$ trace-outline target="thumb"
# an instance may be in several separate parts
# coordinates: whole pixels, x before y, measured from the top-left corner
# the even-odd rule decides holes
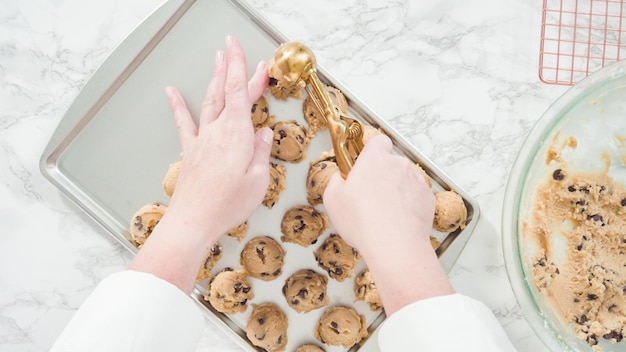
[[[388,136],[380,134],[382,135],[377,135],[371,138],[365,145],[361,153],[370,153],[376,151],[381,153],[385,153],[387,154],[391,152],[393,147],[393,144]]]
[[[324,205],[327,209],[333,209],[334,207],[336,197],[343,185],[346,181],[342,178],[339,172],[337,170],[331,177],[326,187],[323,195]]]
[[[254,150],[252,158],[248,168],[248,174],[256,178],[262,175],[268,175],[270,151],[271,151],[274,133],[270,128],[266,127],[258,130],[255,135]]]

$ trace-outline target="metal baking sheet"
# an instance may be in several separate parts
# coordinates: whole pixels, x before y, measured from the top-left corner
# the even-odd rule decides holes
[[[132,214],[145,204],[157,201],[168,205],[169,199],[163,193],[161,183],[170,163],[180,160],[180,149],[175,125],[162,88],[169,85],[179,88],[193,115],[198,115],[211,72],[215,51],[224,49],[223,39],[227,35],[235,35],[241,42],[248,56],[249,72],[253,72],[257,62],[271,58],[278,45],[288,40],[248,5],[236,0],[171,0],[166,2],[127,37],[94,74],[66,113],[52,137],[42,156],[40,165],[43,175],[103,227],[129,251],[136,254],[136,249],[129,240],[128,229]],[[478,204],[431,162],[324,69],[322,62],[318,71],[323,82],[341,89],[349,103],[349,116],[379,127],[393,139],[395,152],[420,163],[433,180],[433,191],[452,189],[464,198],[468,211],[468,221],[465,229],[449,234],[431,232],[442,242],[438,255],[445,270],[449,272],[475,227],[479,215]],[[250,229],[242,243],[226,236],[219,240],[224,249],[224,256],[214,268],[214,273],[227,266],[239,268],[239,253],[247,241],[258,235],[268,235],[280,239],[280,221],[286,209],[298,204],[306,204],[305,178],[310,162],[319,159],[322,153],[332,148],[328,131],[321,131],[312,140],[307,159],[298,164],[281,163],[287,168],[287,189],[281,193],[280,199],[271,210],[261,206],[249,220]],[[306,248],[291,243],[281,243],[287,254],[282,275],[274,281],[266,282],[250,278],[256,296],[251,303],[276,302],[288,316],[289,323],[287,351],[292,351],[301,344],[314,342],[313,329],[324,308],[305,314],[298,314],[287,306],[281,292],[285,279],[298,269],[310,268],[320,272],[312,253],[334,229],[330,228],[324,233],[316,245]],[[364,302],[355,302],[352,291],[353,279],[341,283],[329,278],[329,306],[344,305],[353,307],[367,318],[370,337],[350,351],[377,351],[376,330],[385,317],[383,313],[370,311]],[[239,314],[227,315],[216,312],[201,298],[206,289],[204,282],[198,284],[192,295],[204,310],[206,317],[219,326],[247,351],[259,351],[246,340],[244,328],[251,309]],[[276,100],[268,93],[271,114],[275,116],[275,121],[293,119],[306,126],[302,113],[302,100],[292,99],[285,102]],[[324,346],[328,352],[343,351],[338,347]],[[365,266],[362,259],[357,268],[357,273]],[[324,206],[316,206],[321,212]]]

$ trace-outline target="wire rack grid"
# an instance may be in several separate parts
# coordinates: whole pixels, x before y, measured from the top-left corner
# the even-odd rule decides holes
[[[626,21],[624,17],[626,5],[625,0],[543,0],[543,8],[539,68],[539,77],[544,83],[571,85],[577,82],[591,73],[611,63],[626,57],[626,39]]]

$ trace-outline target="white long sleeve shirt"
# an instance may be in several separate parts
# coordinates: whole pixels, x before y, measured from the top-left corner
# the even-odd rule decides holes
[[[149,274],[132,271],[124,271],[110,276],[100,283],[79,309],[52,347],[51,352],[98,351],[151,351],[194,351],[202,330],[204,317],[193,300],[172,284]],[[416,351],[514,351],[513,347],[490,310],[480,302],[459,294],[455,294],[416,302],[399,310],[384,322],[379,333],[379,344],[381,352]]]

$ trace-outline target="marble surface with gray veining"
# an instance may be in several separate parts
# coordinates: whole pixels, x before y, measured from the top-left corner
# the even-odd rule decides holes
[[[526,0],[447,0],[429,1],[407,0],[353,0],[339,1],[247,0],[289,38],[302,41],[315,51],[319,63],[423,152],[478,202],[482,216],[467,246],[449,275],[457,291],[483,301],[494,313],[519,351],[539,351],[546,350],[524,319],[511,290],[503,262],[500,225],[505,187],[511,166],[524,139],[541,114],[567,88],[540,83],[537,72],[541,17],[541,2]],[[38,166],[40,156],[57,124],[90,76],[122,40],[161,4],[161,0],[106,1],[88,0],[0,0],[0,351],[47,351],[76,309],[103,277],[125,268],[132,256],[41,176]],[[240,351],[239,347],[208,322],[197,351]]]

